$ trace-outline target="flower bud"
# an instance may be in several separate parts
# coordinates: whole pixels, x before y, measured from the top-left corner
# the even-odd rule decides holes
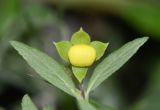
[[[92,65],[96,58],[96,52],[95,48],[92,47],[92,46],[84,44],[75,44],[77,45],[73,45],[69,50],[68,55],[70,62],[73,66],[81,67],[85,67],[90,66]]]

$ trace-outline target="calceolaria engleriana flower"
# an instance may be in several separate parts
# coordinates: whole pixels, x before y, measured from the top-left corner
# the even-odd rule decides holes
[[[63,41],[55,43],[54,43],[58,52],[62,59],[71,64],[72,65],[72,69],[73,73],[78,80],[79,82],[83,82],[82,81],[86,75],[88,69],[95,61],[100,59],[103,55],[108,45],[108,43],[103,43],[99,41],[95,41],[91,42],[90,37],[81,27],[79,31],[74,33],[72,36],[70,41]]]
[[[76,44],[78,45],[73,45],[69,50],[68,55],[70,63],[75,66],[80,67],[87,67],[92,65],[96,58],[96,52],[95,48],[92,47],[92,46],[84,44]]]

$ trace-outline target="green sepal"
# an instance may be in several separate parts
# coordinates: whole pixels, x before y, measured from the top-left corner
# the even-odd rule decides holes
[[[85,68],[72,66],[72,69],[73,73],[79,82],[81,83],[84,78],[85,78],[88,68]]]
[[[96,50],[96,55],[97,53],[96,58],[96,60],[98,60],[104,55],[105,51],[107,48],[109,44],[110,43],[103,43],[99,41],[93,41],[92,43],[91,41],[91,46],[95,48]]]
[[[81,27],[80,30],[74,33],[71,38],[71,43],[74,44],[89,44],[90,42],[90,35],[89,37],[88,33],[86,33]]]
[[[59,42],[55,43],[57,42],[53,42],[56,47],[57,50],[61,58],[67,62],[69,62],[68,56],[68,52],[70,48],[72,45],[69,41],[63,41]]]

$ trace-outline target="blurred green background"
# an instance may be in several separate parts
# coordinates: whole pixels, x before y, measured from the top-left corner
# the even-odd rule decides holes
[[[43,81],[37,75],[17,53],[10,45],[8,41],[15,40],[23,42],[33,47],[40,49],[56,59],[60,62],[64,63],[58,55],[52,42],[54,41],[67,40],[69,39],[73,32],[77,31],[81,27],[91,35],[92,39],[110,43],[108,50],[106,52],[105,56],[117,49],[125,43],[135,38],[145,36],[150,36],[149,40],[132,59],[106,81],[91,94],[91,98],[98,101],[102,105],[110,106],[114,110],[160,110],[160,0],[1,0],[0,3],[0,110],[19,110],[21,109],[20,105],[23,95],[27,93],[31,96],[34,101],[39,108],[45,105],[51,105],[57,109],[55,110],[78,110],[78,108],[75,99]],[[93,69],[91,69],[90,75]]]

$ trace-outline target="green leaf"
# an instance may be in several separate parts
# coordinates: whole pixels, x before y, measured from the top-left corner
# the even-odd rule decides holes
[[[73,44],[89,44],[90,42],[90,37],[81,27],[79,31],[74,33],[71,38],[72,45]]]
[[[80,84],[85,77],[88,69],[89,68],[86,68],[76,67],[72,66],[72,70],[75,76],[78,80],[80,82]]]
[[[78,100],[78,103],[80,110],[98,110],[96,108],[87,101],[85,100]]]
[[[26,45],[22,43],[15,41],[11,41],[12,46],[19,52],[19,54],[23,56],[23,57],[34,70],[44,79],[53,85],[59,88],[69,94],[73,96],[75,96],[75,93],[76,89],[71,78],[66,74],[65,69],[65,68],[58,63],[53,59],[46,54],[41,52],[40,51]]]
[[[27,95],[25,95],[22,100],[22,105],[21,103],[22,107],[22,110],[38,110],[34,104],[31,100],[29,96]]]
[[[109,44],[110,43],[103,43],[99,41],[94,41],[90,43],[92,44],[91,45],[96,49],[96,53],[97,55],[96,60],[99,60],[103,55]]]
[[[67,62],[69,62],[68,56],[68,52],[70,48],[72,45],[69,41],[63,41],[56,43],[55,41],[54,44],[55,45],[58,52],[62,59],[66,61]]]
[[[90,91],[94,89],[98,86],[106,79],[115,72],[127,62],[138,50],[148,39],[148,37],[144,37],[142,38],[138,38],[134,40],[129,42],[116,51],[111,54],[107,57],[96,67],[90,80],[89,83],[87,91],[87,95],[88,95]]]
[[[53,110],[53,108],[49,106],[46,106],[42,109],[45,110]]]

